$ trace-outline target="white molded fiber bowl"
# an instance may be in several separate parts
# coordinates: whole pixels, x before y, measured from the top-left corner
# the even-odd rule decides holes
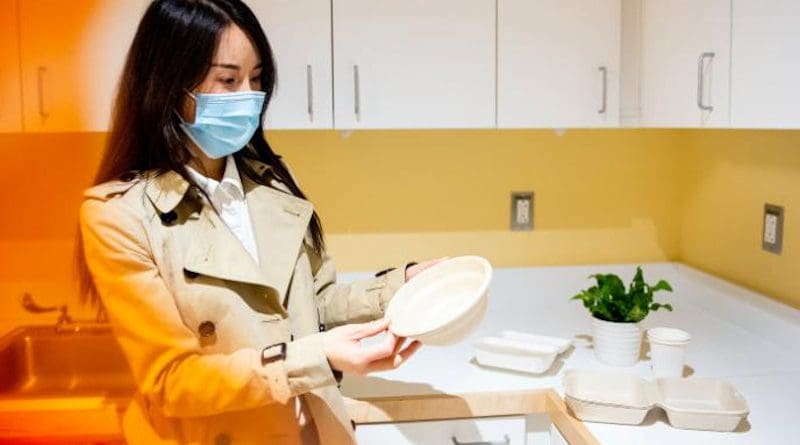
[[[488,303],[488,289],[492,274],[491,264],[484,258],[476,256],[462,256],[443,261],[421,272],[400,288],[390,302],[385,314],[390,321],[389,328],[395,335],[414,338],[425,344],[434,345],[449,345],[464,339],[478,324],[485,313]]]

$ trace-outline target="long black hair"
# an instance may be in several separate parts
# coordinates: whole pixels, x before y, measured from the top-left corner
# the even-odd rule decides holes
[[[180,127],[177,112],[187,90],[192,91],[207,75],[221,35],[229,26],[237,26],[246,34],[256,48],[262,64],[261,86],[266,95],[261,122],[277,83],[276,68],[270,44],[256,16],[241,0],[154,0],[146,10],[131,45],[119,83],[110,132],[102,159],[94,180],[98,184],[118,178],[130,171],[177,172],[194,185],[184,168],[191,158],[187,137]],[[258,183],[268,185],[269,180],[249,168],[243,158],[254,158],[270,166],[273,178],[286,185],[294,196],[306,198],[281,159],[269,146],[260,124],[247,147],[234,155],[242,173]],[[77,241],[77,264],[82,300],[91,304],[100,303],[86,264],[79,233]],[[322,226],[318,215],[314,211],[309,228],[315,253],[321,254],[325,247]]]

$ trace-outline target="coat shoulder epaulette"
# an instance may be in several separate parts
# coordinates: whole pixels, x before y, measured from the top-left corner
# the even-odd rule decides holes
[[[124,174],[122,178],[105,182],[86,189],[83,194],[85,199],[93,199],[107,201],[115,197],[122,196],[127,192],[135,185],[141,181],[141,175],[132,172]]]

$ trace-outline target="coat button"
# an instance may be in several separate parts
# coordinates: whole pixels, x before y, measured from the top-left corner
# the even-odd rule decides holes
[[[178,215],[176,214],[178,213],[173,210],[168,212],[160,214],[160,218],[162,222],[166,225],[170,225],[174,224],[177,219]]]
[[[204,321],[199,325],[198,330],[199,334],[203,337],[212,337],[215,333],[215,324],[211,321]]]
[[[230,445],[231,443],[231,439],[229,435],[224,433],[219,433],[215,438],[214,444],[217,445]]]

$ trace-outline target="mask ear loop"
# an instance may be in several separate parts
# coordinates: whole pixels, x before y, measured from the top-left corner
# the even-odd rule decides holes
[[[188,90],[189,89],[183,88],[184,92],[195,102],[195,118],[192,123],[189,123],[185,121],[181,115],[177,110],[173,109],[173,111],[175,114],[179,119],[182,124],[191,125],[196,119],[196,113],[197,99],[195,94]]]
[[[186,136],[194,143],[199,146],[191,134],[186,130],[185,126],[189,126],[193,124],[186,122],[177,109],[173,109],[173,113],[176,115],[180,122],[180,126]],[[193,100],[195,101],[195,105],[197,104],[197,100],[196,96],[192,92],[185,88],[184,87],[184,92]],[[193,159],[198,156],[191,150],[187,150]],[[195,116],[196,114],[196,108],[195,110]]]

